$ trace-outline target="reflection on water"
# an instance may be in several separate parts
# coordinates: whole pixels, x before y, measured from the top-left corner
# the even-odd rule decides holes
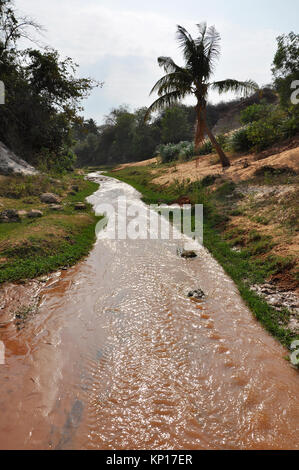
[[[177,256],[178,241],[154,240],[139,241],[125,240],[120,241],[108,240],[101,236],[87,260],[50,281],[40,291],[41,305],[38,313],[19,332],[7,313],[5,327],[0,328],[0,340],[4,341],[7,350],[6,365],[0,367],[0,448],[55,449],[286,449],[299,448],[298,435],[299,408],[298,403],[299,375],[284,361],[285,350],[262,329],[242,302],[233,283],[208,253],[198,245],[199,257],[193,260],[185,260]],[[123,195],[139,204],[139,194],[126,184],[101,176],[101,189],[90,198],[95,207],[106,202],[112,203]],[[205,300],[196,303],[186,295],[199,287],[207,294]],[[1,306],[14,295],[8,287],[1,291]]]

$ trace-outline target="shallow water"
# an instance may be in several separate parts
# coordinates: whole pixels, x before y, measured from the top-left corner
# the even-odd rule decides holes
[[[299,415],[298,393],[299,375],[284,359],[286,352],[256,321],[243,303],[233,283],[207,251],[201,248],[197,259],[185,260],[177,256],[177,248],[182,242],[175,240],[107,240],[103,231],[97,243],[87,259],[68,271],[57,275],[42,288],[40,310],[19,330],[12,321],[5,321],[0,329],[0,338],[6,346],[6,364],[0,367],[0,448],[57,449],[299,449],[298,429]],[[90,198],[95,207],[104,202],[115,204],[120,194],[141,205],[138,193],[126,184],[104,177],[100,189]],[[203,302],[195,302],[187,297],[188,291],[200,287],[208,295]],[[0,290],[1,306],[14,295],[11,287]]]

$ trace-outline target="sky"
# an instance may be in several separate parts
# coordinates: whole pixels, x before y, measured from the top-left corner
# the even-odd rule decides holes
[[[254,79],[260,86],[271,82],[271,66],[276,48],[276,36],[293,31],[298,32],[299,4],[298,0],[251,0],[247,2],[239,0],[113,0],[14,0],[18,12],[32,17],[46,28],[41,41],[58,50],[63,57],[67,56],[72,57],[79,66],[78,75],[82,77],[89,76],[104,83],[104,87],[94,90],[89,98],[83,102],[85,119],[93,118],[100,124],[113,108],[128,104],[131,110],[151,104],[155,97],[148,94],[154,84],[163,74],[157,63],[157,56],[170,56],[180,65],[184,64],[175,37],[177,23],[184,26],[195,36],[197,23],[205,21],[210,25],[215,25],[221,36],[222,53],[215,74],[215,80],[230,78],[241,80]],[[213,92],[210,97],[211,102],[216,103],[226,98]],[[185,103],[192,104],[194,100],[190,97]]]

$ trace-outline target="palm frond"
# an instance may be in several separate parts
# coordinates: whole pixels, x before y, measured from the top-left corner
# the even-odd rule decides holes
[[[160,96],[175,91],[180,90],[184,90],[186,93],[189,89],[191,91],[192,82],[193,78],[192,77],[187,70],[182,69],[182,70],[175,72],[167,74],[158,80],[152,89],[150,95],[156,92]]]
[[[198,39],[203,40],[205,37],[207,30],[207,24],[206,22],[202,22],[198,24],[197,23],[197,27],[199,31],[199,35],[200,35]]]
[[[221,49],[220,46],[220,42],[221,38],[220,35],[214,26],[210,26],[212,27],[209,27],[205,36],[206,51],[206,55],[209,61],[213,62],[219,58],[220,53]]]
[[[240,93],[244,96],[246,97],[259,89],[259,87],[256,82],[255,82],[251,80],[244,81],[242,82],[237,80],[231,79],[225,79],[227,80],[219,81],[215,82],[211,84],[212,89],[216,90],[220,94],[231,91],[236,93]]]
[[[178,91],[173,91],[162,96],[152,103],[150,107],[148,108],[144,118],[145,121],[149,119],[151,113],[170,107],[176,104],[185,97],[186,93]]]
[[[187,64],[189,64],[193,62],[196,57],[197,54],[195,41],[194,41],[192,37],[185,28],[179,25],[177,27],[177,38],[181,48],[182,48],[184,57]]]
[[[182,70],[173,60],[171,57],[161,56],[162,57],[158,57],[158,63],[160,67],[163,67],[166,73],[172,73],[177,71]]]

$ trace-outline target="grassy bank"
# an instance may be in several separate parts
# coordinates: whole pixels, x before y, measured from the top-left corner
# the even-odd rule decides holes
[[[17,281],[35,277],[52,272],[62,267],[69,267],[88,254],[95,240],[95,226],[99,218],[94,215],[92,207],[88,204],[80,210],[75,209],[76,203],[85,201],[86,197],[90,195],[98,189],[98,184],[85,180],[81,174],[70,174],[53,178],[45,175],[30,177],[1,177],[0,200],[0,212],[7,210],[17,210],[20,215],[19,220],[7,223],[0,223],[0,284],[6,281]],[[45,192],[50,192],[59,196],[61,206],[57,209],[41,202],[40,195]],[[32,209],[42,211],[42,216],[38,218],[29,218],[28,214]]]
[[[243,198],[236,190],[236,185],[230,181],[223,181],[218,177],[210,176],[191,183],[187,181],[173,183],[162,187],[152,182],[159,173],[163,173],[163,167],[150,166],[129,167],[116,171],[105,173],[108,175],[121,180],[130,184],[142,194],[145,203],[170,203],[184,196],[189,198],[192,204],[199,203],[204,204],[204,245],[213,255],[236,284],[243,299],[255,316],[267,330],[288,348],[293,340],[299,338],[297,333],[288,328],[290,313],[287,309],[279,311],[268,305],[266,301],[249,288],[254,284],[261,284],[266,280],[274,276],[278,276],[287,271],[292,272],[296,283],[296,273],[294,269],[294,258],[276,255],[271,252],[274,243],[270,235],[264,235],[256,230],[242,231],[241,226],[233,229],[229,226],[234,214],[239,217],[240,209],[236,209],[243,203]],[[243,245],[241,250],[235,250],[233,247]]]

